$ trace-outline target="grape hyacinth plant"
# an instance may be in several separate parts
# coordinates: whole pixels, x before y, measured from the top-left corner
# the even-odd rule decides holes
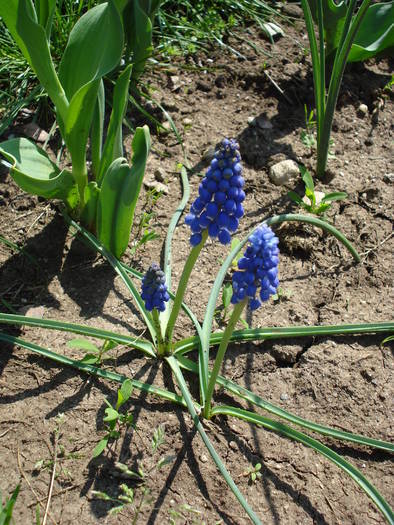
[[[238,143],[233,139],[224,139],[216,152],[208,170],[199,187],[199,195],[192,205],[190,213],[186,216],[185,223],[189,225],[192,233],[190,240],[192,247],[200,244],[203,237],[202,232],[207,230],[209,237],[218,239],[221,244],[225,245],[231,243],[231,233],[235,232],[244,213],[242,202],[245,198],[245,192],[243,191],[244,181],[242,174],[241,158]]]
[[[230,252],[218,271],[208,299],[202,324],[183,301],[190,276],[209,235],[225,244],[237,228],[243,213],[244,185],[238,145],[234,140],[224,139],[221,144],[199,188],[199,194],[186,221],[192,231],[190,253],[186,260],[175,294],[171,290],[171,246],[173,234],[188,200],[189,186],[186,169],[181,172],[184,195],[170,223],[164,246],[163,272],[157,264],[152,264],[145,275],[122,263],[89,232],[66,215],[69,224],[92,246],[102,255],[119,275],[132,296],[149,333],[149,337],[126,335],[89,326],[11,314],[0,313],[0,323],[31,326],[74,333],[110,342],[111,348],[121,344],[144,354],[150,361],[160,358],[170,373],[179,390],[172,390],[126,377],[112,370],[69,357],[12,335],[0,331],[0,340],[20,346],[59,363],[93,375],[123,384],[128,380],[132,387],[188,409],[195,426],[218,469],[254,525],[261,525],[260,519],[240,490],[215,449],[201,421],[208,418],[215,424],[224,416],[245,421],[305,445],[323,456],[349,475],[370,498],[389,523],[394,525],[394,513],[385,499],[360,471],[336,452],[308,433],[309,432],[393,453],[394,444],[326,426],[303,418],[269,402],[233,381],[220,375],[221,366],[229,343],[313,336],[324,336],[394,332],[394,322],[331,326],[312,326],[270,327],[236,330],[236,325],[248,303],[251,310],[256,312],[276,291],[278,286],[279,242],[271,227],[289,221],[311,224],[334,236],[348,251],[357,263],[361,258],[350,242],[334,226],[312,215],[287,214],[277,215],[266,219],[246,235]],[[233,273],[233,309],[224,332],[213,331],[213,321],[222,286],[228,272],[243,249],[244,253],[238,262],[238,270]],[[174,338],[174,327],[182,308],[195,327],[195,335],[181,339]],[[235,399],[233,405],[224,405],[214,398],[216,386],[247,402],[251,408],[246,411]],[[197,377],[199,386],[199,398],[193,397],[186,381],[185,373],[192,382]],[[263,410],[281,419],[272,419],[254,409]],[[135,279],[142,279],[141,295],[134,283]],[[212,347],[218,347],[211,367]]]

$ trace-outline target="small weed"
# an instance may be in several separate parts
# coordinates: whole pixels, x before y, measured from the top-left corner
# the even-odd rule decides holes
[[[78,348],[86,351],[85,356],[79,361],[82,363],[89,364],[97,366],[101,366],[104,360],[108,359],[110,357],[105,354],[117,346],[118,344],[114,342],[109,340],[105,340],[100,349],[88,340],[84,339],[71,339],[67,344],[68,347],[73,348]]]
[[[119,412],[120,407],[129,400],[133,389],[131,381],[127,379],[123,382],[121,387],[118,391],[116,406],[114,408],[106,399],[105,401],[108,406],[105,410],[106,416],[102,419],[106,424],[106,434],[99,442],[94,449],[92,453],[93,457],[98,457],[106,448],[110,439],[118,439],[120,436],[120,428],[123,426],[128,427],[133,426],[133,415],[128,412],[123,414]]]
[[[315,189],[312,177],[308,171],[304,166],[300,166],[301,175],[305,185],[305,194],[302,199],[295,191],[289,191],[287,195],[294,202],[310,213],[324,218],[324,213],[330,208],[333,201],[344,200],[348,195],[344,192],[334,192],[326,194],[323,194],[322,198],[318,199],[315,193]]]
[[[314,111],[312,108],[309,112],[305,103],[304,107],[305,117],[305,128],[307,129],[301,131],[300,137],[303,144],[312,151],[317,146],[317,142],[315,136],[315,130],[316,122],[314,119]]]
[[[0,495],[0,525],[10,525],[11,521],[13,510],[14,505],[18,496],[20,488],[20,485],[18,484],[10,497],[3,502],[1,492]]]
[[[260,479],[262,475],[260,471],[262,466],[259,462],[255,466],[251,465],[249,468],[243,475],[249,477],[249,484],[251,484],[255,483]]]

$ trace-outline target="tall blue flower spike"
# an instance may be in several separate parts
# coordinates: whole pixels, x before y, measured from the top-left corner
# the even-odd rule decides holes
[[[279,241],[271,229],[271,228],[263,224],[252,233],[249,239],[250,244],[245,251],[243,256],[238,262],[239,271],[234,272],[232,279],[233,293],[231,301],[235,305],[247,297],[250,299],[250,306],[251,310],[255,310],[260,307],[262,303],[268,300],[270,296],[276,293],[279,282],[278,277],[279,250],[278,245]]]
[[[141,297],[145,303],[145,307],[148,311],[152,311],[155,308],[162,313],[165,309],[165,302],[168,302],[170,297],[168,293],[165,281],[165,274],[155,262],[149,268],[142,280],[142,290]]]
[[[221,244],[229,244],[231,240],[231,234],[238,230],[239,220],[244,214],[242,203],[246,197],[243,189],[244,183],[242,172],[241,158],[238,143],[233,139],[223,139],[219,148],[215,153],[214,157],[199,187],[199,195],[191,206],[190,212],[185,219],[185,223],[190,226],[191,232],[190,243],[195,247],[202,241],[202,232],[207,229],[210,237],[217,238]]]

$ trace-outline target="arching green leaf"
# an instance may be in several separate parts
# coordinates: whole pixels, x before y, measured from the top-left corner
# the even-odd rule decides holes
[[[76,208],[78,204],[78,190],[71,173],[66,170],[61,171],[49,158],[45,151],[38,147],[32,142],[24,138],[18,138],[9,140],[0,144],[0,152],[12,165],[10,169],[10,173],[18,185],[26,192],[48,198],[57,198],[63,201],[72,209]]]

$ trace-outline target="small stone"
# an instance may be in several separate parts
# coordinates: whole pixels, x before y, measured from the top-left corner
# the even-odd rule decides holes
[[[208,460],[208,458],[205,454],[201,454],[200,456],[200,460],[202,463],[206,463]]]
[[[43,306],[34,307],[34,306],[27,305],[27,306],[22,307],[19,309],[19,313],[28,317],[33,317],[38,319],[42,319],[44,315],[45,310]],[[22,303],[23,302],[27,301],[24,299],[22,299]]]
[[[172,91],[176,91],[180,89],[181,85],[179,76],[175,75],[169,77],[169,84]]]
[[[297,164],[294,160],[288,159],[279,162],[270,167],[269,174],[269,178],[275,185],[280,186],[284,185],[294,178],[299,176],[300,172]]]
[[[148,180],[143,182],[146,188],[153,189],[160,193],[167,194],[168,194],[168,187],[164,184],[155,180]]]
[[[164,129],[165,130],[160,130],[163,131],[165,133],[166,133],[172,130],[171,125],[168,121],[166,121],[162,123],[162,125]]]
[[[384,182],[389,183],[394,183],[394,173],[386,173],[383,178]]]
[[[280,395],[280,399],[283,401],[287,401],[289,399],[289,395],[287,393],[283,393]]]
[[[368,106],[365,104],[360,104],[360,105],[357,110],[357,112],[358,116],[362,118],[368,114]]]
[[[302,18],[303,16],[303,12],[302,8],[297,5],[290,3],[285,3],[282,8],[282,11],[287,15],[296,18]]]
[[[164,181],[166,177],[165,171],[160,167],[158,167],[154,172],[154,176],[156,180],[160,182],[164,182]]]
[[[193,120],[187,117],[188,118],[184,118],[183,121],[184,126],[191,126],[193,124]]]
[[[230,441],[229,443],[229,447],[233,450],[238,450],[238,446],[236,442],[234,441]]]

